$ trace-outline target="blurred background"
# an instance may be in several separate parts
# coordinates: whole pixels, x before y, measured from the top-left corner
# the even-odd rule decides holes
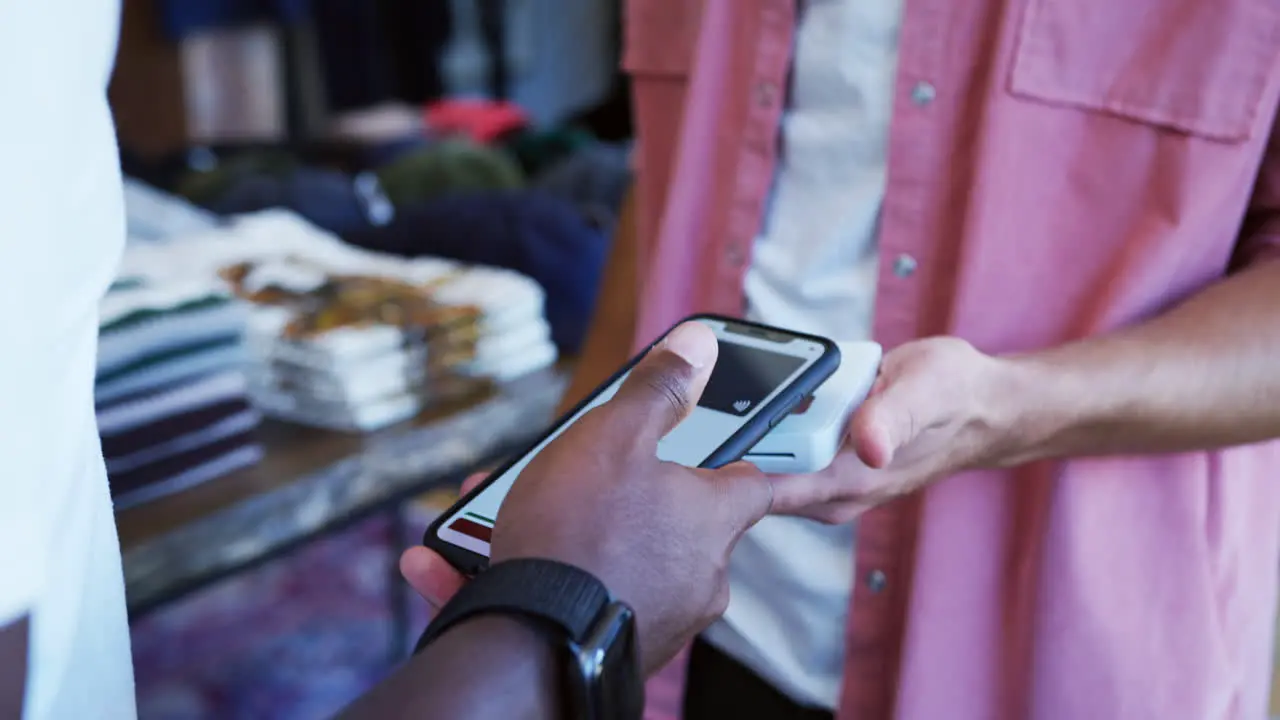
[[[602,266],[630,178],[628,89],[618,69],[620,0],[127,0],[111,92],[126,180],[129,242],[116,283],[103,301],[95,399],[123,548],[142,718],[320,718],[335,712],[401,661],[426,620],[426,607],[399,579],[395,560],[455,496],[459,479],[534,438],[550,420],[590,317]]]

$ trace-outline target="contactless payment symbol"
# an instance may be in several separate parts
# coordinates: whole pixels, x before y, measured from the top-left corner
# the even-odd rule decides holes
[[[740,413],[744,412],[752,405],[751,401],[745,400],[738,400],[733,403],[732,408],[733,406],[734,410]]]

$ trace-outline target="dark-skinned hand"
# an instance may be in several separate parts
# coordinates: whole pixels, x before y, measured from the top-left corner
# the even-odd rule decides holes
[[[499,511],[491,545],[491,562],[520,557],[542,557],[573,564],[599,577],[613,594],[635,609],[643,664],[647,671],[657,670],[694,636],[723,613],[728,603],[727,567],[730,554],[742,533],[770,511],[772,484],[750,464],[740,462],[717,470],[693,469],[656,459],[657,442],[688,415],[696,404],[714,365],[718,345],[712,330],[698,323],[685,323],[639,361],[613,399],[589,412],[551,443],[524,469]],[[438,608],[460,588],[465,579],[439,556],[422,546],[405,551],[400,565],[407,582]],[[469,491],[481,478],[473,476],[463,488]]]

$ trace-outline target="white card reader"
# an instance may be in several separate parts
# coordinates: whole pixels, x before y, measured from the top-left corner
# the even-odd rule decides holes
[[[839,368],[809,397],[802,401],[743,457],[766,473],[775,474],[811,473],[825,469],[835,457],[842,443],[850,416],[866,397],[877,377],[882,356],[882,348],[877,342],[838,342],[842,358]]]

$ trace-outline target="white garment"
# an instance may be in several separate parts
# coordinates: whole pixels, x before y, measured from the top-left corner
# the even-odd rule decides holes
[[[782,122],[781,150],[768,217],[756,244],[745,287],[749,316],[763,322],[843,340],[864,340],[870,338],[877,268],[876,235],[886,179],[886,157],[902,0],[808,0],[802,4],[797,30],[790,103]],[[723,619],[706,632],[706,639],[750,668],[799,703],[829,709],[837,705],[844,657],[844,630],[852,588],[854,530],[851,525],[827,526],[803,519],[770,517],[748,532],[730,560],[731,602]]]
[[[93,388],[99,301],[113,277],[125,236],[122,193],[113,122],[105,95],[119,26],[118,3],[105,0],[15,0],[0,3],[0,171],[0,453],[0,627],[28,616],[30,630],[25,718],[114,720],[136,716],[120,554],[94,418]]]

